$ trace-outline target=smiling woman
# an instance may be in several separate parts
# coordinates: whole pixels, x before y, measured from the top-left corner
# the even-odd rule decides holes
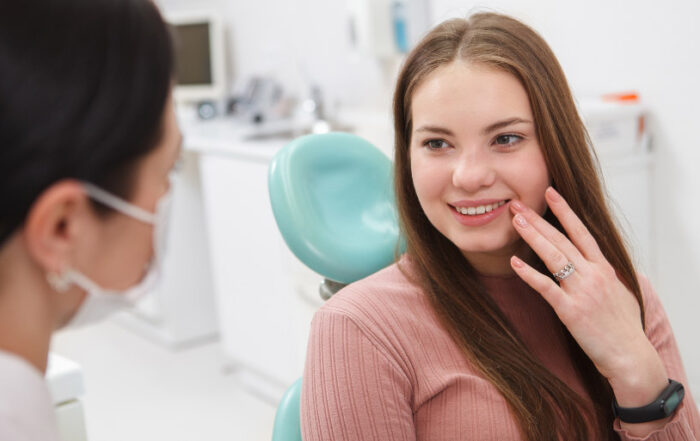
[[[507,16],[488,13],[442,23],[430,32],[409,55],[398,78],[394,99],[395,140],[395,192],[407,251],[395,264],[340,291],[314,316],[302,391],[302,433],[305,441],[324,440],[616,440],[695,440],[700,434],[700,416],[691,395],[682,395],[686,377],[669,322],[655,293],[645,278],[637,274],[607,208],[595,161],[561,67],[545,42],[531,28]]]

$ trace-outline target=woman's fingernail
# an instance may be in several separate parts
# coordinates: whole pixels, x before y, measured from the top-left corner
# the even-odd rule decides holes
[[[522,215],[518,214],[514,217],[516,223],[522,227],[527,227],[528,225],[527,221],[526,220]]]
[[[523,266],[523,262],[518,257],[514,256],[512,256],[511,261],[513,266],[518,268],[522,268]]]
[[[511,205],[515,211],[519,212],[523,212],[525,209],[524,205],[519,201],[515,200],[513,200],[512,202],[511,200]]]
[[[552,201],[559,201],[561,198],[560,194],[552,187],[550,187],[545,191],[549,194],[548,195]]]

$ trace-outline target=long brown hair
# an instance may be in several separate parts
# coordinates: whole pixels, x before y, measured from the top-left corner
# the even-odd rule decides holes
[[[528,26],[510,17],[492,13],[478,13],[467,19],[453,19],[442,23],[427,34],[408,56],[399,75],[394,97],[395,146],[395,190],[402,232],[406,241],[407,251],[416,269],[415,280],[425,291],[438,316],[466,357],[504,396],[520,426],[523,436],[531,441],[560,440],[617,439],[612,429],[611,387],[565,329],[574,361],[594,402],[594,409],[589,408],[581,397],[542,365],[523,344],[514,329],[480,283],[474,270],[458,248],[433,226],[422,211],[412,181],[409,150],[412,129],[411,98],[417,87],[434,70],[455,60],[463,60],[508,72],[518,79],[527,93],[532,110],[538,139],[554,186],[586,225],[622,282],[633,292],[643,309],[641,294],[633,265],[608,209],[598,174],[597,160],[589,147],[589,139],[578,113],[564,74],[555,56],[544,40]],[[544,218],[565,233],[556,218],[549,211]]]

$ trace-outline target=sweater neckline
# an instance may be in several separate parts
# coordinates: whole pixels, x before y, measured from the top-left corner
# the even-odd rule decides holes
[[[506,280],[509,280],[520,279],[518,275],[515,273],[504,275],[506,274],[502,275],[492,274],[493,275],[478,273],[477,271],[477,276],[482,279]]]

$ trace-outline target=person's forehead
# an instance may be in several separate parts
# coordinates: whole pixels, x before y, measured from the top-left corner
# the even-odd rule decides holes
[[[462,65],[457,65],[453,64],[439,68],[434,72],[416,89],[412,101],[412,117],[415,128],[423,124],[432,125],[468,125],[482,128],[505,118],[519,117],[528,120],[533,119],[528,97],[519,81],[512,75],[495,69]]]

